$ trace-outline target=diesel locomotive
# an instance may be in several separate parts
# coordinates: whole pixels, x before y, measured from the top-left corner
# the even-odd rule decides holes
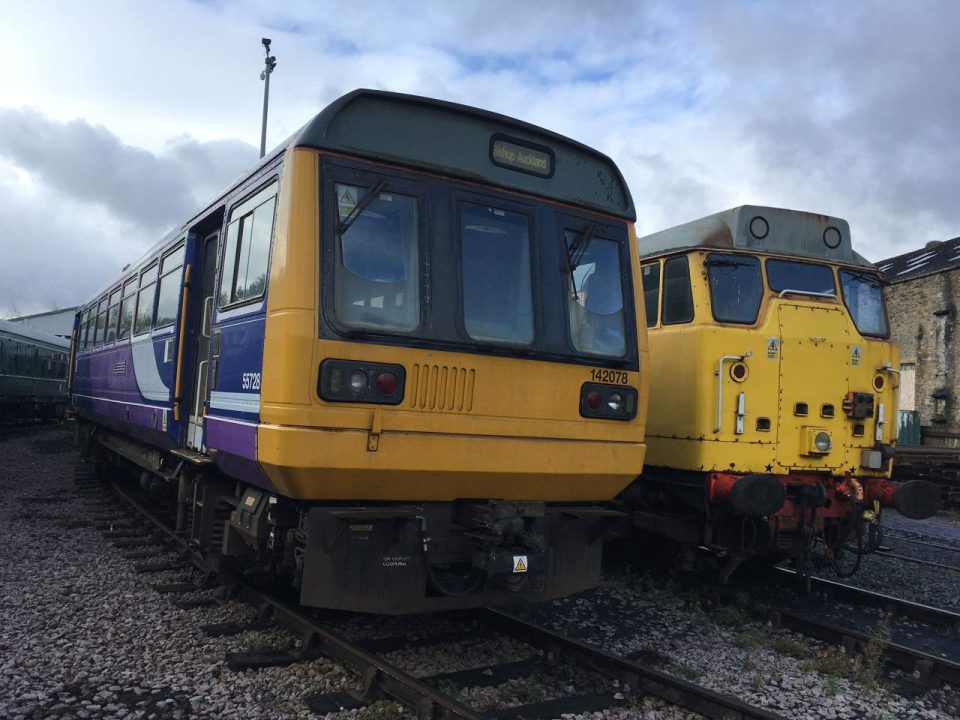
[[[63,416],[67,400],[67,374],[70,343],[58,337],[44,334],[10,321],[0,320],[0,423],[24,420],[49,419]]]
[[[831,562],[841,574],[852,574],[872,545],[881,509],[890,505],[908,517],[923,518],[937,512],[935,490],[928,482],[890,483],[891,459],[897,431],[898,351],[890,337],[879,272],[852,248],[849,225],[840,218],[768,207],[742,206],[640,238],[641,273],[651,354],[651,391],[647,464],[641,477],[625,494],[635,528],[669,539],[687,563],[707,563],[726,577],[744,560],[794,558],[799,567]]]
[[[591,587],[599,578],[602,542],[620,520],[607,505],[642,469],[647,395],[647,349],[641,295],[633,290],[640,271],[632,199],[616,164],[597,151],[544,129],[479,109],[413,96],[359,89],[330,104],[283,145],[96,294],[77,314],[72,394],[82,455],[105,471],[133,475],[176,515],[176,529],[223,567],[296,588],[304,605],[391,614],[543,600]]]

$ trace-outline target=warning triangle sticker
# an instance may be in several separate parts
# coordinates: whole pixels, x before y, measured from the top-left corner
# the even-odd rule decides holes
[[[523,573],[527,572],[527,560],[526,556],[514,556],[514,564],[513,573]]]

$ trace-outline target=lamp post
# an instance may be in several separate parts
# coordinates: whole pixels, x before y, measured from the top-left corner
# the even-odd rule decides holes
[[[260,153],[260,159],[265,155],[266,133],[268,109],[270,76],[277,65],[275,57],[270,55],[271,38],[262,38],[262,43],[265,50],[265,68],[260,75],[260,79],[265,81],[263,107],[261,138]]]

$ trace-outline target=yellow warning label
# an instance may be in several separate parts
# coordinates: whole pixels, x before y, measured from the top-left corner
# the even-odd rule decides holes
[[[527,573],[527,556],[523,555],[518,556],[513,556],[513,573]]]
[[[780,340],[776,336],[771,338],[767,338],[766,345],[766,354],[768,359],[776,359],[779,357],[780,347]]]
[[[862,355],[862,348],[858,345],[852,345],[850,355],[850,362],[852,366],[859,366],[861,361]]]
[[[345,220],[356,207],[359,196],[359,187],[337,184],[338,208],[340,220]]]

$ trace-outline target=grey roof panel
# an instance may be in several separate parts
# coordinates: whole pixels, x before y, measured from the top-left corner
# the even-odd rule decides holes
[[[816,259],[871,267],[870,262],[853,250],[849,226],[845,220],[820,214],[764,206],[744,205],[639,238],[641,256],[657,255],[674,250],[698,247],[738,249]]]
[[[482,181],[511,189],[578,204],[631,220],[636,218],[632,197],[616,164],[607,156],[585,145],[551,131],[502,115],[463,105],[412,95],[361,89],[341,97],[316,116],[295,137],[292,146],[319,148],[382,161],[395,162],[457,177]],[[495,137],[520,143],[523,147],[547,150],[554,155],[550,174],[531,173],[492,162],[492,144]]]

